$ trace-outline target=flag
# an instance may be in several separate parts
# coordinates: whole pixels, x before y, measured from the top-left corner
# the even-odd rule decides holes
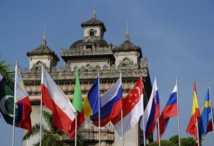
[[[192,114],[187,127],[186,130],[186,132],[193,136],[196,139],[198,139],[198,134],[199,130],[198,132],[199,125],[200,111],[198,101],[196,86],[196,83],[194,83],[193,88],[193,92],[192,99],[193,97],[192,109]]]
[[[0,111],[4,119],[7,123],[12,125],[13,124],[13,120],[14,114],[13,115],[14,98],[14,86],[13,82],[7,79],[3,76],[0,73]],[[16,121],[14,122],[18,123],[19,122],[18,119],[20,118],[18,118],[20,114],[19,113],[18,107],[16,107],[16,111],[15,113],[16,119],[15,117]]]
[[[110,123],[111,118],[112,118],[120,112],[120,110],[112,110],[115,108],[118,108],[114,106],[121,102],[121,100],[120,102],[123,92],[122,87],[122,83],[121,76],[112,87],[106,91],[102,97],[100,99],[100,126],[105,126],[109,121]],[[91,118],[94,124],[98,126],[99,124],[99,112],[98,112],[91,116]],[[118,111],[118,113],[114,113],[117,112]]]
[[[30,133],[32,129],[30,116],[31,112],[31,103],[28,97],[28,95],[24,87],[23,81],[19,69],[18,71],[18,66],[16,65],[15,73],[15,77],[16,83],[15,81],[16,86],[15,90],[16,95],[15,96],[17,98],[14,98],[14,86],[12,82],[7,79],[0,74],[0,111],[2,114],[4,118],[7,123],[12,125],[13,123],[14,113],[13,109],[14,105],[16,106],[15,111],[15,126],[18,127],[29,130]]]
[[[99,75],[96,76],[98,77],[94,80],[92,85],[88,93],[88,96],[83,98],[83,106],[84,116],[87,118],[94,114],[98,112],[99,108],[100,97],[100,93],[99,89],[100,91],[99,83],[100,85],[99,81],[100,83]]]
[[[19,118],[17,123],[15,124],[19,125],[17,126],[26,129],[27,129],[31,132],[32,131],[31,118],[30,116],[32,111],[31,104],[31,100],[30,102],[29,96],[24,86],[24,83],[22,79],[21,73],[19,69],[17,64],[16,63],[15,72],[15,95],[16,103],[15,103],[18,107],[19,113],[18,111],[19,115],[18,118]]]
[[[167,102],[167,103],[164,108],[160,116],[159,123],[160,121],[160,133],[161,137],[162,135],[165,131],[165,129],[166,129],[170,118],[178,116],[177,105],[178,107],[177,102],[177,84],[176,84],[173,89]]]
[[[147,137],[153,133],[156,123],[157,119],[159,118],[160,112],[160,108],[159,95],[158,91],[157,82],[155,78],[153,85],[152,92],[148,103],[145,110],[145,115],[147,118],[145,130],[145,133],[146,137]],[[141,129],[144,129],[142,122],[142,119],[141,122]]]
[[[84,121],[83,105],[83,101],[81,91],[79,76],[79,70],[76,70],[75,73],[75,82],[74,93],[72,101],[72,103],[74,107],[77,112],[77,127],[79,127]]]
[[[205,97],[204,105],[202,113],[200,118],[202,125],[200,132],[201,130],[201,134],[207,134],[208,132],[208,126],[210,118],[211,110],[211,103],[209,94],[209,90],[208,88],[207,93]]]
[[[114,125],[115,129],[120,136],[121,136],[125,135],[128,130],[135,126],[138,122],[143,113],[143,108],[142,110],[143,102],[143,94],[144,86],[142,80],[138,79],[140,80],[137,80],[133,88],[131,89],[126,97],[122,99],[122,110],[118,115],[111,119],[111,121]],[[121,120],[121,115],[121,113],[123,117]],[[123,124],[123,128],[121,128],[122,126]]]
[[[47,108],[52,112],[53,124],[57,129],[65,133],[65,134],[71,138],[74,138],[75,132],[75,125],[76,111],[69,99],[70,98],[66,97],[62,90],[58,87],[54,81],[45,69],[42,67],[41,87],[42,101],[43,105]]]
[[[90,117],[91,113],[92,115],[92,110],[87,96],[83,97],[83,109],[84,117],[86,118]]]

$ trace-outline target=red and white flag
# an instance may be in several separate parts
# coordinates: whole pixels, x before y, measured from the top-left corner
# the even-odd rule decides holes
[[[143,90],[144,86],[142,80],[140,80],[140,79],[136,81],[134,88],[130,90],[130,91],[126,97],[122,99],[122,114],[118,114],[118,116],[113,119],[112,122],[114,125],[115,129],[120,136],[124,136],[128,130],[134,127],[138,122],[140,118],[143,114]],[[123,118],[121,118],[122,116],[120,115],[123,115]]]
[[[14,115],[18,115],[16,117],[16,126],[26,129],[30,132],[31,132],[32,128],[31,121],[31,117],[30,117],[32,109],[31,106],[31,102],[29,98],[29,96],[24,86],[24,85],[20,70],[19,69],[17,64],[16,63],[15,70],[15,101],[14,106],[17,105],[18,109],[16,112],[19,112]]]
[[[53,124],[55,127],[63,132],[71,138],[74,138],[75,134],[75,123],[76,113],[75,109],[70,101],[71,100],[67,97],[65,95],[62,90],[58,87],[54,81],[45,69],[42,67],[41,87],[42,98],[42,102],[45,107],[52,111]]]

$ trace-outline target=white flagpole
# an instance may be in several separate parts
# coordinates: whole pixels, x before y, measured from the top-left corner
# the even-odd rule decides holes
[[[158,136],[158,140],[159,146],[161,146],[160,133],[160,129],[159,118],[158,116],[157,126],[158,130],[157,128]]]
[[[18,64],[16,62],[15,68],[15,72],[14,87],[14,98],[13,113],[13,120],[12,135],[12,146],[14,146],[15,142],[15,124],[16,110],[16,99],[17,93],[16,95],[17,81],[17,77],[18,73],[17,75],[18,68]]]
[[[160,127],[159,116],[158,118],[157,121],[158,119],[157,124],[157,128],[158,136],[158,140],[159,146],[161,146],[160,133]],[[155,79],[156,81],[156,76]],[[157,101],[156,100],[156,102],[157,102]],[[159,102],[159,104],[160,104],[160,103]]]
[[[99,98],[98,103],[99,107],[98,112],[98,121],[99,135],[99,146],[101,146],[101,126],[99,125],[101,125],[100,121],[101,113],[101,101],[100,96],[101,98],[100,93],[100,89],[99,88],[100,84],[100,80],[99,73],[98,74],[98,100]]]
[[[122,138],[122,146],[126,145],[125,144],[124,139],[124,133],[123,120],[123,109],[121,107],[121,124]],[[122,75],[120,71],[120,77],[122,83]]]
[[[77,126],[78,114],[78,110],[77,112],[75,122],[75,146],[77,146]],[[75,71],[75,78],[78,76],[76,75],[77,73],[76,74],[77,71]],[[78,73],[79,73],[80,72],[78,72]],[[76,80],[77,79],[75,79],[75,80]]]
[[[123,122],[123,110],[121,108],[121,124],[122,138],[122,146],[124,146],[125,142],[124,144],[124,135]]]
[[[43,110],[42,103],[42,97],[41,95],[40,102],[40,142],[39,146],[42,146],[42,114]],[[42,66],[41,69],[41,81],[43,84],[44,78],[44,66]]]
[[[144,146],[146,146],[146,141],[145,130],[144,128],[143,131],[143,140]],[[145,129],[145,124],[144,117],[142,114],[142,118],[141,121],[142,119],[142,124]],[[141,108],[142,106],[143,114],[144,112],[144,96],[143,98],[143,102]]]
[[[180,132],[180,110],[179,97],[178,86],[178,82],[176,78],[177,95],[177,115],[178,113],[177,117],[177,121],[178,135],[178,142],[179,146],[181,146]]]
[[[76,114],[75,125],[75,146],[77,146],[77,116]]]
[[[199,133],[198,120],[196,118],[196,124],[197,136],[197,145],[200,146],[200,140]]]
[[[141,117],[143,129],[143,142],[144,146],[146,146],[146,142],[145,129],[145,123],[143,114],[142,115],[142,119]],[[144,96],[140,98],[143,98],[142,101],[142,102],[141,105],[142,103],[141,108],[142,106],[141,112],[143,113],[144,113],[144,98],[146,96]],[[145,95],[145,91],[144,93],[145,89],[144,91],[143,89],[142,94]],[[142,76],[141,78],[142,83],[143,81]],[[143,112],[142,112],[142,111],[143,111]]]

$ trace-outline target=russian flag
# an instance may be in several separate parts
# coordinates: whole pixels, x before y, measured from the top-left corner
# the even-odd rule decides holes
[[[121,100],[123,92],[122,85],[122,83],[121,76],[114,85],[107,91],[105,93],[100,99],[100,126],[105,126],[111,119],[112,118],[120,113],[121,109]],[[99,124],[99,110],[98,112],[91,116],[91,120],[92,120],[94,124],[98,126]]]
[[[21,73],[19,69],[17,64],[16,63],[15,72],[15,92],[14,90],[15,96],[15,103],[18,107],[16,111],[17,112],[18,112],[16,119],[16,125],[21,128],[28,129],[29,132],[33,131],[32,130],[31,119],[30,115],[31,115],[32,108],[31,107],[31,101],[30,101],[28,93],[27,93],[25,88],[24,85],[22,78]]]
[[[160,124],[160,134],[162,137],[162,135],[167,127],[168,123],[170,118],[175,117],[178,115],[177,106],[177,84],[176,84],[173,89],[167,102],[167,103],[164,108],[162,112],[159,120]]]

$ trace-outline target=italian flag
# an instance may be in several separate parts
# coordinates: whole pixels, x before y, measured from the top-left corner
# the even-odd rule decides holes
[[[77,112],[76,124],[78,124],[75,126],[79,127],[84,121],[83,103],[82,95],[81,93],[81,89],[79,77],[79,71],[78,68],[75,72],[75,82],[74,93],[72,101],[72,103],[74,107]]]
[[[54,126],[61,131],[71,138],[74,138],[75,134],[75,125],[76,111],[69,98],[65,96],[65,95],[62,90],[58,87],[54,81],[45,69],[42,67],[41,87],[42,101],[43,105],[51,111],[52,111],[53,123]]]

